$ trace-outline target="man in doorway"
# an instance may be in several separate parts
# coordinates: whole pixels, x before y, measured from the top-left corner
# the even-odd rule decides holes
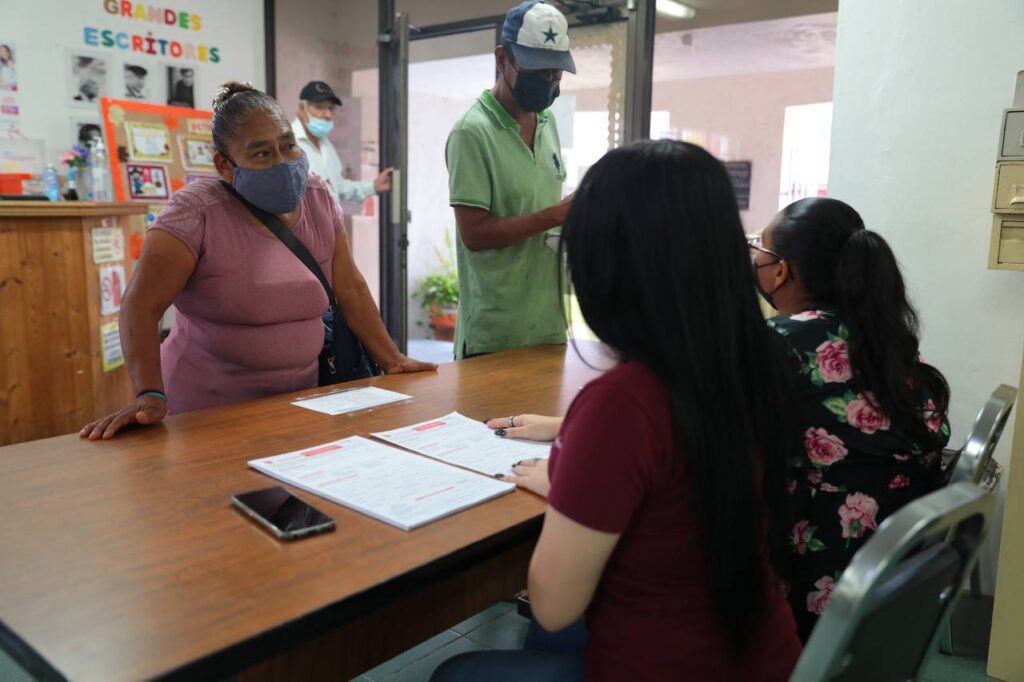
[[[497,83],[485,91],[450,131],[446,150],[450,195],[458,229],[457,254],[460,297],[455,343],[456,359],[521,347],[567,342],[560,302],[557,255],[546,233],[564,222],[572,199],[560,200],[565,174],[555,117],[548,109],[558,95],[562,71],[576,72],[570,52],[566,18],[554,7],[538,0],[528,0],[507,12],[500,44],[495,50]]]
[[[371,195],[390,191],[392,168],[385,169],[373,182],[359,182],[344,178],[342,164],[333,146],[327,138],[334,125],[334,111],[343,104],[330,87],[324,81],[311,81],[301,90],[298,114],[292,125],[296,140],[307,156],[311,170],[325,179],[339,200],[361,202]]]

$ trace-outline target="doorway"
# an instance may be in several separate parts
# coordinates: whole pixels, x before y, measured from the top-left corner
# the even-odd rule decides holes
[[[503,16],[426,28],[403,28],[403,15],[397,15],[393,31],[398,43],[381,49],[381,67],[353,75],[353,94],[365,102],[379,98],[382,107],[379,113],[381,155],[403,170],[391,201],[382,203],[380,214],[381,226],[377,255],[380,265],[379,302],[385,322],[399,346],[418,359],[452,360],[451,318],[430,294],[444,293],[454,278],[456,230],[454,213],[448,203],[448,179],[444,161],[448,133],[481,93],[495,83],[494,53]],[[627,84],[630,24],[620,12],[610,12],[600,20],[570,26],[570,39],[579,74],[563,74],[562,94],[552,108],[558,127],[568,174],[562,195],[571,193],[591,163],[626,139],[626,117],[631,99]],[[394,94],[405,101],[389,103],[381,69],[387,69],[399,86]],[[574,336],[585,338],[589,335],[577,311],[572,316]],[[359,263],[368,276],[373,272]],[[403,32],[408,42],[402,46]]]

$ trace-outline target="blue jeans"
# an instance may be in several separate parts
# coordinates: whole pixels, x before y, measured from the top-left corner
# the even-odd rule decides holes
[[[586,641],[585,622],[581,619],[562,630],[553,633],[545,631],[532,619],[524,644],[524,649],[519,651],[478,651],[458,655],[444,662],[431,676],[431,682],[476,682],[483,680],[490,682],[579,682],[582,678],[582,664]]]

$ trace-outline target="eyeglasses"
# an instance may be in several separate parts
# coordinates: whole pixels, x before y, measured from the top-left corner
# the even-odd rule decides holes
[[[767,266],[785,260],[780,254],[764,247],[761,237],[756,237],[748,242],[748,246],[750,250],[750,258],[752,263],[758,268]],[[756,264],[756,257],[758,252],[766,253],[774,257],[776,260],[768,263]]]

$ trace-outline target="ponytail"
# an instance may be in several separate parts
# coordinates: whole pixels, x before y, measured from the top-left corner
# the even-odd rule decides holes
[[[836,270],[836,288],[839,312],[850,333],[849,343],[850,361],[865,386],[872,394],[877,408],[889,416],[923,452],[933,452],[941,447],[941,443],[927,426],[921,408],[918,386],[923,385],[936,402],[935,414],[944,414],[948,408],[949,389],[942,374],[919,361],[919,322],[917,313],[908,299],[898,263],[890,247],[882,236],[865,228],[851,234],[842,250]]]
[[[923,452],[933,452],[941,447],[940,440],[927,426],[920,399],[921,390],[935,402],[929,413],[941,415],[947,412],[949,404],[949,387],[942,373],[919,360],[919,317],[907,297],[905,284],[895,255],[882,236],[865,228],[860,216],[851,206],[834,199],[814,198],[798,201],[784,209],[781,219],[772,231],[773,248],[794,266],[804,288],[816,306],[835,309],[849,331],[848,344],[851,366],[879,409]]]

